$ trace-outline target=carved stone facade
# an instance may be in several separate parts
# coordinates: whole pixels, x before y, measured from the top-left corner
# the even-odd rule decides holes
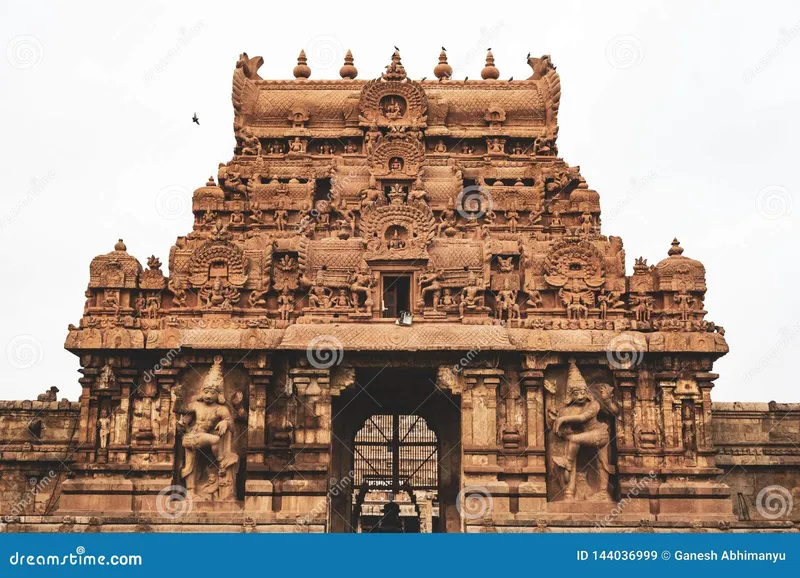
[[[302,52],[291,81],[263,80],[257,72],[264,59],[241,54],[233,75],[235,154],[193,197],[194,227],[169,250],[167,275],[154,255],[144,269],[121,242],[92,261],[83,318],[70,328],[65,347],[80,357],[82,394],[78,403],[56,402],[53,391],[39,402],[11,402],[2,407],[2,507],[8,529],[99,523],[115,530],[170,529],[269,531],[357,531],[360,513],[383,511],[374,496],[395,496],[403,505],[395,519],[418,512],[422,531],[464,532],[642,528],[791,530],[798,519],[796,509],[778,520],[752,514],[758,492],[776,479],[796,499],[800,482],[798,407],[712,407],[713,362],[728,351],[723,328],[704,318],[705,269],[674,240],[657,266],[638,258],[629,277],[621,238],[601,234],[599,195],[557,154],[560,81],[549,56],[528,59],[534,73],[528,80],[502,81],[490,52],[480,80],[455,81],[443,51],[432,80],[412,80],[395,51],[381,78],[361,82],[349,52],[339,80],[315,80]],[[436,485],[420,489],[412,481],[364,476],[362,492],[352,483],[358,431],[377,414],[420,417],[436,438]],[[52,471],[55,479],[46,499],[15,509],[25,479]],[[787,440],[776,441],[772,428],[756,440],[737,424],[745,420],[764,428],[776,421]],[[757,484],[742,476],[743,470],[760,476]],[[385,521],[375,531],[394,531]]]

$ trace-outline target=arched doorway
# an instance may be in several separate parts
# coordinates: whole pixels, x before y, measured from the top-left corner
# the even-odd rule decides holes
[[[395,413],[371,415],[355,436],[353,448],[354,470],[353,483],[354,493],[353,518],[356,522],[357,531],[366,533],[377,532],[430,533],[437,524],[439,515],[438,500],[438,441],[435,434],[428,426],[424,418],[418,415],[403,415]],[[387,506],[394,502],[398,516],[387,516]]]
[[[391,368],[377,369],[357,369],[355,386],[344,391],[332,404],[331,482],[344,490],[331,496],[329,525],[331,532],[459,532],[460,520],[455,506],[459,489],[460,457],[460,398],[436,386],[434,371]]]

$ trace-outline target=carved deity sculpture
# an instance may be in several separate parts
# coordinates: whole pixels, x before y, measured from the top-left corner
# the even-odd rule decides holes
[[[274,211],[273,216],[273,220],[276,226],[278,231],[284,231],[286,225],[288,221],[288,212],[285,208],[285,204],[281,201],[278,205],[278,208]]]
[[[453,309],[456,305],[456,299],[452,294],[452,290],[447,287],[443,289],[443,293],[439,301],[439,305],[446,309]]]
[[[214,277],[213,280],[206,284],[199,290],[198,294],[205,309],[214,309],[231,310],[234,304],[238,302],[240,295],[239,290],[225,283],[221,277]]]
[[[573,280],[570,284],[560,289],[558,295],[567,310],[567,318],[571,320],[576,320],[586,318],[590,307],[594,305],[593,293],[587,290],[586,287],[576,280]]]
[[[680,293],[674,295],[673,299],[676,304],[678,304],[680,312],[680,317],[681,321],[688,321],[689,317],[689,313],[695,303],[695,299],[683,288]]]
[[[503,289],[497,292],[495,300],[495,317],[500,320],[507,319],[512,319],[518,317],[519,308],[516,304],[518,291],[510,289],[509,280],[505,278]]]
[[[594,229],[594,220],[590,212],[584,212],[581,217],[581,223],[580,227],[583,234],[587,234],[591,233]]]
[[[349,281],[350,282],[351,300],[357,314],[360,309],[360,295],[364,295],[365,302],[369,299],[370,290],[374,283],[374,279],[366,263],[362,262],[358,270],[352,274]]]
[[[344,309],[349,309],[351,306],[351,301],[347,294],[346,290],[342,288],[331,300],[331,306],[335,308]]]
[[[173,307],[186,307],[187,293],[185,283],[181,277],[171,277],[168,282],[168,288],[173,294]]]
[[[624,306],[624,302],[619,299],[619,293],[612,291],[607,292],[603,289],[597,296],[597,301],[600,311],[600,319],[605,320],[607,317],[607,312],[609,308],[616,308]]]
[[[284,285],[281,293],[278,297],[278,309],[280,313],[281,320],[288,321],[292,312],[294,311],[295,303],[295,298],[290,292],[288,286]]]
[[[458,231],[456,227],[457,223],[457,218],[456,213],[453,207],[448,207],[441,212],[438,222],[435,227],[436,236],[440,236],[442,232],[451,237],[457,233]]]
[[[432,310],[436,312],[441,293],[441,282],[443,279],[442,273],[431,264],[430,263],[425,272],[422,273],[418,281],[419,289],[419,295],[418,306],[421,311],[424,307],[425,298],[428,294],[432,294]]]
[[[559,411],[553,423],[553,432],[567,442],[565,456],[555,456],[554,462],[562,471],[565,484],[563,491],[564,501],[575,500],[578,475],[577,468],[577,457],[581,448],[587,448],[592,451],[597,462],[596,469],[599,479],[598,487],[590,499],[601,500],[610,500],[609,486],[610,468],[609,444],[610,440],[609,425],[597,419],[602,410],[614,416],[620,411],[613,397],[613,389],[608,384],[600,384],[595,387],[597,395],[592,394],[574,360],[570,360],[567,382],[567,388],[565,405]]]
[[[260,139],[254,135],[250,129],[246,128],[243,132],[241,137],[242,147],[242,155],[260,155],[261,151],[261,146]]]
[[[309,298],[309,307],[327,309],[331,307],[331,300],[332,290],[325,286],[324,271],[320,269],[317,273],[316,277],[313,283],[304,277],[301,280],[301,285],[305,288],[310,287]]]
[[[654,303],[654,298],[643,292],[639,292],[630,296],[631,306],[633,307],[636,321],[643,322],[648,322],[650,321]]]
[[[109,416],[107,409],[103,408],[98,419],[98,429],[99,445],[101,449],[106,449],[109,443],[111,428],[111,419]]]
[[[484,294],[485,288],[482,282],[479,285],[477,277],[470,271],[468,285],[462,289],[461,296],[461,300],[459,304],[459,314],[462,319],[466,311],[474,311],[484,306]]]
[[[505,212],[506,223],[510,233],[517,233],[517,226],[519,219],[520,215],[514,208]]]
[[[216,356],[212,366],[203,382],[200,395],[190,403],[181,419],[182,426],[188,428],[181,442],[185,452],[180,474],[185,486],[196,498],[225,500],[232,497],[239,463],[239,457],[234,450],[233,443],[236,434],[233,415],[226,403],[224,392],[224,379],[222,369],[222,356]],[[200,461],[200,455],[207,462],[204,468]]]

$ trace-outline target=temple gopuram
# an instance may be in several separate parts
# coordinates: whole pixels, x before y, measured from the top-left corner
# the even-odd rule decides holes
[[[723,328],[705,317],[706,268],[673,239],[655,264],[637,257],[628,276],[622,239],[601,233],[600,198],[579,172],[559,157],[557,139],[561,81],[549,56],[527,58],[533,74],[525,80],[502,80],[491,51],[478,80],[456,80],[443,50],[429,80],[409,77],[396,50],[381,77],[361,81],[349,51],[337,80],[314,80],[302,51],[290,81],[261,79],[262,58],[242,54],[234,68],[232,96],[236,145],[232,158],[193,193],[194,228],[144,268],[121,240],[91,261],[83,317],[69,329],[65,347],[80,358],[80,400],[58,400],[55,386],[34,401],[0,401],[0,531],[132,531],[362,532],[797,531],[800,525],[800,404],[712,403],[713,363],[728,351]]]

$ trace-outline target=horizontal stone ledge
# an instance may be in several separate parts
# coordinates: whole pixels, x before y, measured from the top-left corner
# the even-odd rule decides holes
[[[130,339],[125,346],[116,347],[100,343],[95,339],[84,339],[84,329],[71,330],[65,347],[74,352],[116,349],[131,350],[141,349],[164,350],[185,348],[200,349],[294,350],[305,350],[310,346],[318,348],[340,348],[352,351],[525,351],[604,352],[608,350],[619,350],[636,353],[711,353],[721,355],[729,350],[722,335],[703,332],[651,332],[596,330],[560,330],[510,329],[500,325],[466,325],[450,323],[420,323],[404,327],[386,323],[368,323],[296,324],[284,329],[203,328],[199,329],[127,330],[142,335],[142,340]]]

